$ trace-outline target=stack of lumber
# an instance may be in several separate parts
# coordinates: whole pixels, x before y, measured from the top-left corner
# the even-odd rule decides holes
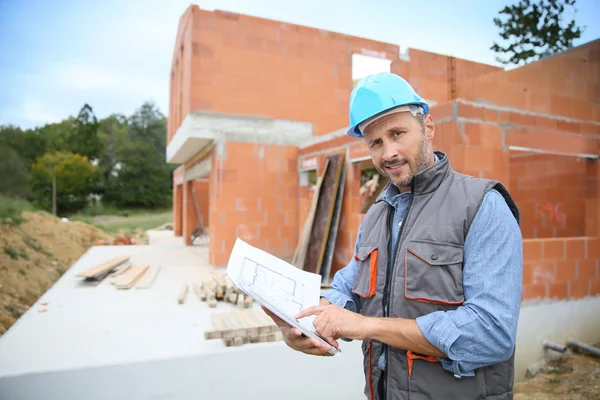
[[[270,317],[267,316],[262,309],[253,309],[249,310],[237,311],[231,312],[215,313],[211,316],[213,325],[215,329],[210,331],[205,332],[205,340],[222,339],[225,346],[240,346],[244,344],[253,343],[278,341],[283,340],[283,336],[279,328]]]
[[[129,260],[130,256],[121,256],[113,259],[109,261],[104,263],[88,269],[78,274],[77,277],[82,277],[88,280],[95,280],[97,281],[102,280],[110,274],[119,266]]]
[[[213,273],[211,278],[206,280],[201,284],[193,284],[193,290],[201,301],[207,301],[210,308],[215,308],[218,301],[223,301],[231,303],[241,308],[250,308],[253,302],[252,298],[248,296],[237,287],[225,273]]]
[[[111,284],[117,289],[124,290],[130,289],[136,285],[138,289],[146,289],[151,286],[160,270],[160,267],[151,267],[147,265],[131,265],[127,263],[131,256],[120,256],[102,264],[90,268],[78,274],[77,277],[83,277],[85,281],[106,281]]]

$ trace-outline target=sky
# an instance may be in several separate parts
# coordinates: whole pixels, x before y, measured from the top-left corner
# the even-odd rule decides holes
[[[179,18],[192,2],[185,0],[0,0],[0,124],[14,124],[25,129],[59,121],[77,113],[84,103],[90,104],[99,119],[114,113],[130,115],[146,101],[153,101],[166,116],[168,110],[169,80],[170,66]],[[489,48],[499,37],[492,20],[503,7],[518,0],[433,0],[429,1],[381,0],[309,0],[295,1],[273,0],[203,0],[198,3],[202,9],[211,10],[218,9],[303,25],[396,44],[403,50],[410,47],[496,65],[495,54]],[[600,11],[600,0],[577,0],[576,23],[587,28],[574,45],[578,45],[600,38],[600,26],[597,22]],[[367,64],[358,75],[381,67],[378,63]]]

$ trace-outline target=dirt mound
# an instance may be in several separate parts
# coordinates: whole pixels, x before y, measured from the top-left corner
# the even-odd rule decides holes
[[[580,354],[568,350],[561,359],[548,362],[544,368],[535,377],[516,384],[514,389],[515,395],[515,400],[600,400],[600,359],[590,355]],[[599,343],[594,347],[600,347]]]
[[[111,240],[110,236],[96,227],[80,222],[64,222],[60,219],[43,212],[24,212],[22,214],[23,222],[16,226],[10,220],[0,225],[0,283],[0,335],[5,332],[74,262],[99,240]]]

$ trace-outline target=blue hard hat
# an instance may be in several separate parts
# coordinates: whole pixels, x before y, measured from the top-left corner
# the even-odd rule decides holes
[[[349,108],[349,114],[350,126],[347,132],[349,136],[361,138],[363,136],[359,129],[359,124],[371,118],[387,111],[393,108],[404,105],[411,105],[420,106],[426,116],[429,112],[429,107],[425,100],[419,96],[407,81],[401,77],[391,73],[385,72],[367,76],[360,81],[353,90],[350,97]]]

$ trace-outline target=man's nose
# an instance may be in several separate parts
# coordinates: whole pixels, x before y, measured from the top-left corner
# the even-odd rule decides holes
[[[384,143],[383,146],[383,160],[386,161],[391,161],[396,158],[397,158],[397,150],[395,146],[391,143]]]

